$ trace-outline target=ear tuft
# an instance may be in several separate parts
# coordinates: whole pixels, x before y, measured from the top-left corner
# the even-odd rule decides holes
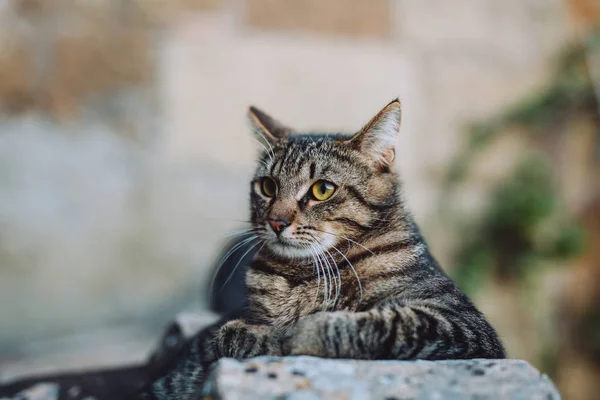
[[[373,161],[380,169],[389,169],[393,163],[395,156],[395,150],[397,135],[400,129],[401,117],[401,102],[396,98],[386,106],[374,117],[355,135],[349,141],[350,144]]]
[[[269,143],[272,144],[290,135],[293,131],[292,129],[284,125],[256,107],[250,105],[248,112],[248,116],[254,132],[260,139]]]

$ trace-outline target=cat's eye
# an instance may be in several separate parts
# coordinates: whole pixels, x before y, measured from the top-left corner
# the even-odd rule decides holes
[[[329,199],[334,193],[337,187],[332,183],[324,180],[320,180],[313,184],[311,188],[311,192],[313,197],[317,200],[322,201]]]
[[[264,178],[263,178],[260,184],[260,188],[263,195],[267,197],[274,197],[277,193],[277,185],[276,183],[273,179],[266,177]]]

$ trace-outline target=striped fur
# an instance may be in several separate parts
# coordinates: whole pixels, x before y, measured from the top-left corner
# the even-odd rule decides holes
[[[502,358],[506,355],[496,333],[484,317],[438,266],[401,199],[399,178],[393,170],[395,136],[400,124],[400,103],[395,99],[355,135],[297,134],[257,109],[251,107],[250,118],[258,138],[264,146],[251,187],[251,215],[255,245],[259,251],[247,274],[249,308],[237,316],[225,319],[202,332],[190,342],[176,367],[157,382],[142,398],[189,399],[196,393],[210,364],[221,357],[246,358],[261,355],[310,355],[323,357],[365,359],[432,359]],[[336,184],[336,190],[329,200],[317,201],[311,194],[311,185],[320,179]],[[277,195],[269,198],[260,190],[264,177],[273,179],[277,186]],[[277,236],[268,220],[285,220],[291,224]]]

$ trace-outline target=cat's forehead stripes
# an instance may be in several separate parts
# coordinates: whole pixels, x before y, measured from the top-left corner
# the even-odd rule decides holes
[[[305,134],[294,136],[276,145],[271,153],[263,152],[260,165],[257,174],[262,176],[266,175],[288,181],[300,177],[311,180],[317,178],[323,178],[327,175],[338,175],[344,173],[348,174],[354,171],[364,175],[369,173],[368,167],[359,162],[358,158],[342,143],[340,139],[347,139],[346,135],[312,135]]]
[[[319,156],[323,151],[324,141],[323,139],[317,140],[295,140],[291,139],[286,142],[284,152],[282,153],[280,166],[277,170],[277,175],[289,177],[299,175],[306,165],[308,163],[314,160],[318,160]]]

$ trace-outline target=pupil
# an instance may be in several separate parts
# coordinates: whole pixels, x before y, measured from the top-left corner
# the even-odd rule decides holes
[[[324,182],[323,184],[322,182],[321,187],[320,189],[322,194],[325,194],[327,190],[327,186]]]
[[[273,187],[273,183],[271,180],[267,179],[266,181],[265,179],[265,190],[267,193],[268,194],[272,194],[274,191]]]

